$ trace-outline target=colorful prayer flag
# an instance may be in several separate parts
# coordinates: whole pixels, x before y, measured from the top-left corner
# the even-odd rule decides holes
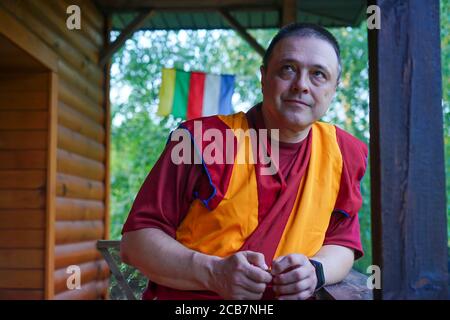
[[[166,116],[170,114],[183,119],[191,119],[200,117],[220,114],[224,115],[233,113],[231,98],[234,90],[234,83],[235,79],[234,75],[223,75],[207,74],[203,72],[187,72],[174,69],[162,68],[162,81],[159,96],[160,100],[157,114],[161,116]]]

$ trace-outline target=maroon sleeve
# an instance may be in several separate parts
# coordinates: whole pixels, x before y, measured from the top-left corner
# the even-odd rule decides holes
[[[343,159],[343,164],[340,187],[334,210],[348,216],[352,216],[357,214],[362,205],[362,198],[360,188],[360,182],[363,177],[364,176],[367,164],[367,146],[362,142],[348,133],[337,127],[336,128],[337,139]]]
[[[364,175],[367,164],[367,156],[368,152],[365,144],[340,128],[336,127],[337,140],[343,157],[343,165],[341,179],[340,188],[328,229],[325,237],[324,244],[333,244],[348,247],[354,250],[356,260],[364,255],[362,247],[360,233],[360,226],[358,216],[358,212],[362,205],[362,197],[360,189],[360,182]]]
[[[355,260],[361,258],[364,254],[361,242],[360,233],[360,226],[357,214],[350,217],[346,217],[345,215],[335,212],[334,212],[331,217],[329,226],[328,227],[323,245],[338,245],[347,247],[354,250]]]
[[[127,219],[122,230],[122,234],[128,232],[151,227],[160,229],[175,238],[176,231],[179,225],[185,216],[194,198],[194,192],[203,177],[201,164],[174,164],[171,158],[172,149],[179,142],[175,141],[169,141],[160,157],[146,178],[137,195]]]

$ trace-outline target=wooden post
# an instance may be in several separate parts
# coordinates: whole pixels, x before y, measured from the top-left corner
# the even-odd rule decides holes
[[[105,186],[105,195],[104,199],[105,203],[105,232],[104,239],[109,239],[109,229],[110,207],[109,203],[110,199],[110,139],[111,131],[110,96],[110,69],[111,63],[110,58],[106,63],[103,69],[103,100],[104,98],[103,106],[105,113],[104,127],[105,129],[105,178],[104,182]],[[104,41],[105,47],[109,45],[109,34],[111,31],[112,21],[111,16],[105,16]]]
[[[374,290],[375,299],[447,299],[447,233],[443,138],[443,120],[441,98],[440,36],[439,25],[439,0],[432,0],[425,2],[418,0],[378,0],[371,3],[379,6],[381,13],[381,30],[369,30],[370,106],[371,138],[370,146],[372,197],[373,258],[375,264],[381,268],[381,290]]]
[[[45,284],[44,289],[45,295],[45,299],[54,299],[54,283],[53,279],[55,268],[54,256],[55,246],[55,237],[56,183],[56,160],[57,138],[57,126],[58,78],[57,74],[53,72],[48,72],[48,79],[49,92],[48,99],[49,108],[48,127],[48,139],[47,162],[47,177],[46,200],[46,222],[45,257]]]
[[[104,231],[105,229],[104,239],[109,239],[110,235],[109,231],[110,227],[110,194],[111,190],[110,183],[110,174],[111,170],[110,165],[110,151],[111,129],[111,121],[110,98],[110,76],[111,58],[105,61],[103,69],[103,93],[105,116],[104,124],[105,132],[105,174],[104,183],[105,187],[104,200]],[[110,15],[105,15],[104,22],[105,20],[104,35],[104,43],[105,49],[109,44],[110,34],[112,27],[112,20]],[[107,289],[104,296],[105,299],[109,299],[109,294]]]
[[[100,55],[99,61],[99,65],[102,67],[109,61],[112,56],[125,42],[128,39],[132,36],[134,32],[140,28],[145,22],[147,20],[155,13],[151,8],[149,10],[141,12],[138,15],[134,20],[130,22],[113,43],[109,43],[109,34],[108,37],[108,46],[104,48]]]
[[[283,0],[282,15],[282,27],[288,24],[293,23],[297,21],[297,7],[296,0]]]

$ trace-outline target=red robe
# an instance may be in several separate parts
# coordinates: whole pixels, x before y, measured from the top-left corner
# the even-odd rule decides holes
[[[212,210],[218,205],[226,192],[231,174],[232,165],[226,164],[213,168],[206,174],[207,166],[197,165],[174,165],[170,160],[170,153],[176,142],[169,142],[161,157],[145,181],[137,197],[123,230],[125,232],[151,227],[159,228],[175,238],[176,232],[194,199],[202,199]],[[359,185],[367,164],[367,148],[360,141],[336,127],[336,137],[343,159],[340,188],[323,244],[334,244],[346,246],[355,250],[356,259],[362,256],[357,213],[362,203]],[[295,192],[307,167],[311,146],[311,132],[304,141],[296,144],[280,143],[280,162],[278,175],[272,176],[258,175],[258,220],[263,222],[267,215],[275,216],[273,210],[277,210],[275,215],[288,217],[296,196]],[[254,250],[265,253],[269,261],[275,252],[277,242],[263,240],[280,237],[284,228],[261,228],[262,232],[254,232],[244,244],[240,250]],[[144,298],[150,299],[156,297],[160,299],[184,299],[219,298],[216,294],[208,292],[175,290],[149,282]],[[248,123],[255,129],[264,128],[264,122],[258,104],[247,113]],[[224,124],[216,117],[210,117],[211,126],[224,129]],[[183,126],[192,130],[193,121],[186,121]]]

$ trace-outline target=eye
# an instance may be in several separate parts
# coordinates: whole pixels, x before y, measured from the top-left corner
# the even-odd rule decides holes
[[[281,72],[295,72],[295,70],[294,66],[290,65],[283,65],[281,70],[283,71]]]
[[[314,72],[313,70],[313,75],[316,77],[326,79],[326,74],[323,72],[319,70],[315,70]]]

